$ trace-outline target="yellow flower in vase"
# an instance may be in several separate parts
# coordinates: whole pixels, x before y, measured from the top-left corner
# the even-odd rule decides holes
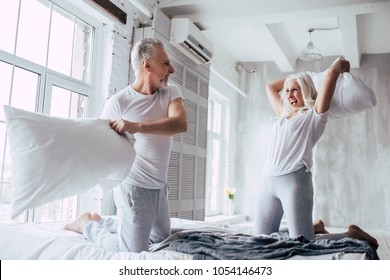
[[[225,188],[224,191],[227,196],[226,204],[225,209],[225,213],[228,215],[234,215],[235,209],[234,202],[234,198],[236,190],[236,188]]]
[[[224,188],[224,191],[226,195],[227,195],[230,200],[233,200],[234,199],[235,191],[236,193],[236,188]]]

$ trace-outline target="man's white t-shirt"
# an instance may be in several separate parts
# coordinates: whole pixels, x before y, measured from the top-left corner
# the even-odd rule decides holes
[[[278,176],[291,173],[305,167],[308,173],[311,169],[313,164],[312,153],[313,148],[323,133],[326,126],[328,116],[328,112],[322,114],[318,114],[313,107],[302,113],[302,114],[289,119],[285,116],[281,116],[274,124],[271,132],[270,145],[264,166],[263,173],[268,176]]]
[[[168,117],[168,110],[170,102],[177,98],[183,98],[181,91],[176,85],[169,84],[167,88],[161,88],[152,95],[145,95],[135,91],[130,85],[111,97],[106,103],[102,112],[100,118],[113,120],[121,118],[133,122],[144,122],[160,120]],[[152,134],[137,133],[133,135],[126,132],[127,139],[134,144],[136,155],[129,176],[125,179],[129,184],[145,188],[156,189],[163,187],[167,181],[167,173],[170,153],[172,145],[172,136],[163,136]]]

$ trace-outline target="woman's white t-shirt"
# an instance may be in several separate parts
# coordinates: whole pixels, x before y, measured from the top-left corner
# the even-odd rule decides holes
[[[313,164],[312,153],[313,148],[323,133],[327,122],[328,112],[319,115],[314,108],[311,108],[301,114],[288,119],[285,115],[281,116],[274,124],[271,132],[270,145],[264,166],[263,173],[268,176],[278,176],[291,173],[305,167],[308,173],[311,169]]]

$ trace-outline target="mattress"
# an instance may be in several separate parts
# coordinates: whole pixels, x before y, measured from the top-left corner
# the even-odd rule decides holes
[[[69,231],[63,229],[65,223],[18,223],[0,224],[0,259],[5,260],[193,260],[195,254],[188,249],[188,244],[194,244],[189,238],[197,238],[198,241],[200,236],[210,238],[210,236],[233,236],[238,237],[252,238],[250,226],[227,225],[182,219],[172,218],[172,235],[166,240],[160,243],[151,245],[149,252],[136,253],[126,252],[112,252],[101,249],[96,245],[84,239],[82,235]],[[372,259],[372,255],[362,249],[358,252],[349,253],[342,249],[336,252],[328,253],[324,253],[320,250],[314,254],[307,255],[299,253],[299,250],[287,257],[282,259],[297,260],[359,260]],[[238,252],[233,257],[237,259],[246,255],[245,250],[242,253]],[[187,251],[177,250],[183,243]]]

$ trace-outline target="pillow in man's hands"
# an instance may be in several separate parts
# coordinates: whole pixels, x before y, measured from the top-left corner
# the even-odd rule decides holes
[[[12,172],[12,218],[16,217],[24,211],[60,199],[82,193],[99,184],[106,190],[116,186],[128,175],[135,156],[135,152],[132,145],[125,137],[120,135],[110,128],[108,121],[99,119],[69,119],[50,116],[26,111],[8,106],[4,106],[11,156]]]

